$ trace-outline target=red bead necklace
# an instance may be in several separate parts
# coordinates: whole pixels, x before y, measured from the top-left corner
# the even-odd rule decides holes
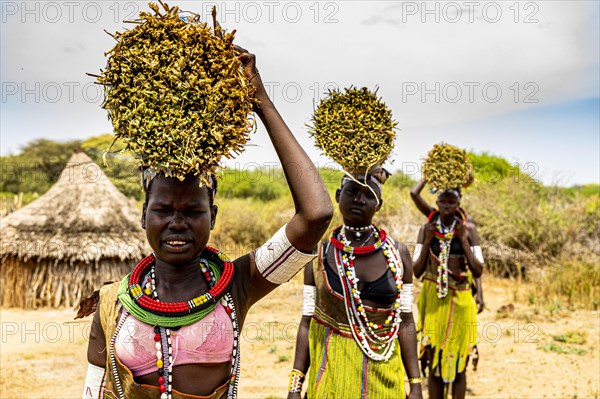
[[[455,212],[455,218],[459,219],[463,224],[466,223],[466,214],[465,212],[462,208],[458,208]],[[437,210],[433,210],[428,217],[428,222],[430,223],[441,213]],[[439,238],[445,238],[447,234],[436,229],[436,231],[434,231],[434,235]],[[454,231],[452,231],[452,234],[454,234]]]
[[[233,280],[234,268],[233,262],[225,259],[220,252],[210,246],[204,247],[211,257],[217,257],[223,264],[223,270],[220,277],[216,282],[214,286],[210,288],[208,292],[185,302],[161,302],[153,298],[148,295],[144,295],[141,285],[144,276],[155,263],[155,259],[153,255],[149,255],[138,264],[131,274],[129,280],[129,292],[136,303],[141,307],[149,312],[161,315],[184,315],[196,312],[204,309],[216,303],[227,291]]]
[[[377,241],[373,244],[367,246],[357,247],[346,245],[336,238],[339,234],[343,226],[340,226],[332,232],[330,239],[331,244],[337,249],[345,252],[351,255],[366,255],[374,252],[380,249],[386,240],[387,236],[385,230],[375,228],[377,236]]]

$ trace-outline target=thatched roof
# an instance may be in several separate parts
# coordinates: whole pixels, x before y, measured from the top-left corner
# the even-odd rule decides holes
[[[0,224],[1,239],[0,258],[13,255],[25,261],[29,259],[64,261],[72,263],[81,261],[92,262],[105,258],[117,258],[123,260],[139,260],[148,250],[145,234],[140,223],[141,211],[113,185],[99,167],[85,153],[79,152],[73,154],[58,181],[49,191],[35,201],[1,219]]]

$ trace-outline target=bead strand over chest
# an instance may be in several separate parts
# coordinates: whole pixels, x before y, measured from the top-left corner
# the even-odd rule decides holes
[[[394,351],[401,321],[400,314],[400,306],[402,286],[403,268],[399,254],[392,240],[388,238],[384,230],[373,227],[376,241],[373,245],[358,247],[353,247],[346,235],[346,229],[342,226],[333,232],[330,241],[334,248],[334,256],[335,262],[342,287],[347,317],[353,337],[365,355],[376,361],[385,361],[389,360]],[[385,320],[381,323],[375,323],[369,319],[358,288],[359,279],[357,275],[354,262],[357,256],[372,254],[381,250],[387,265],[393,276],[397,293],[395,300]]]

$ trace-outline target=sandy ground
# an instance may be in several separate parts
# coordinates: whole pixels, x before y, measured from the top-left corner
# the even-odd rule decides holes
[[[537,305],[532,305],[530,292],[534,287],[523,284],[489,278],[484,280],[487,309],[480,316],[479,336],[480,362],[477,372],[468,371],[469,398],[600,398],[600,313],[596,311],[568,311],[558,304],[536,298]],[[1,338],[0,347],[0,398],[81,398],[82,385],[86,369],[86,349],[90,320],[73,321],[73,310],[49,310],[27,311],[12,309],[0,309]],[[301,281],[299,276],[289,284],[278,289],[252,309],[242,335],[242,373],[239,398],[282,398],[286,397],[287,377],[293,361],[294,344],[301,303]],[[503,307],[509,310],[502,312],[497,311]]]

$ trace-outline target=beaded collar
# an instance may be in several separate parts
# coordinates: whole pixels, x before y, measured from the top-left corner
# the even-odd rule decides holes
[[[350,242],[345,240],[345,232],[344,226],[340,226],[332,232],[330,239],[331,244],[337,249],[346,252],[351,255],[364,255],[369,254],[378,250],[382,247],[387,237],[386,232],[382,229],[378,230],[377,228],[374,228],[375,234],[377,241],[373,244],[367,246],[357,247],[350,246]],[[337,238],[339,235],[340,239]]]
[[[141,321],[152,325],[157,324],[167,327],[176,327],[191,324],[199,320],[212,311],[218,302],[229,289],[233,280],[234,266],[232,262],[228,260],[226,256],[215,249],[207,246],[203,252],[209,260],[209,266],[215,277],[216,282],[206,293],[185,302],[160,302],[142,289],[144,276],[149,274],[155,262],[154,256],[150,255],[142,260],[130,274],[121,281],[119,291],[119,298],[124,307],[132,314]],[[217,264],[222,263],[222,270]]]

